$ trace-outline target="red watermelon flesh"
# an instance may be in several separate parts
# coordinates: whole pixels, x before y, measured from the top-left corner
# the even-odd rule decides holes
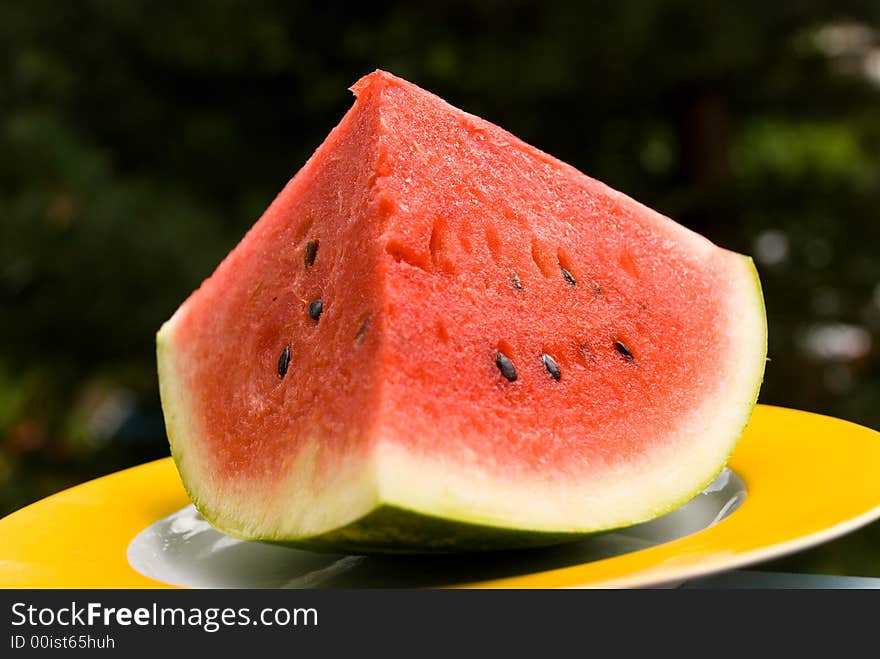
[[[760,285],[751,260],[724,249],[490,124],[397,77],[378,70],[355,84],[355,105],[229,256],[161,329],[158,336],[160,385],[171,447],[185,485],[199,510],[219,529],[240,537],[351,551],[449,551],[544,544],[651,519],[689,500],[720,471],[751,414],[764,370],[766,329]]]

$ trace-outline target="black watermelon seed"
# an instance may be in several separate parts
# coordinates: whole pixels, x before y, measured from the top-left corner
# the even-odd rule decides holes
[[[306,267],[311,267],[315,261],[318,248],[318,241],[314,239],[307,241],[304,253],[304,263]]]
[[[622,341],[616,340],[614,345],[618,352],[626,359],[630,361],[634,361],[634,356],[630,349]]]
[[[290,346],[288,345],[284,347],[279,358],[277,368],[278,374],[280,378],[284,378],[288,370],[290,362]]]
[[[513,274],[510,279],[511,284],[516,291],[522,291],[522,286],[521,282],[519,278],[516,274]]]
[[[564,267],[560,267],[563,278],[572,286],[576,286],[576,281],[572,274]]]
[[[515,367],[511,360],[507,356],[500,352],[496,353],[496,365],[501,373],[508,381],[513,382],[517,380],[517,372]]]
[[[548,373],[558,382],[561,378],[561,372],[558,365],[552,357],[546,353],[542,353],[541,358],[544,366]]]
[[[366,318],[361,324],[356,332],[355,339],[360,342],[362,341],[369,327],[370,322],[370,318]]]
[[[308,309],[308,314],[313,320],[318,321],[322,314],[323,310],[323,301],[319,298],[310,303]]]

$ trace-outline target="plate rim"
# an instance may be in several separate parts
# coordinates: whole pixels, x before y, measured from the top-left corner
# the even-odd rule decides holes
[[[880,518],[880,432],[837,418],[794,409],[759,404],[727,465],[745,481],[748,494],[739,509],[718,523],[687,536],[663,544],[601,560],[529,574],[446,586],[457,588],[647,588],[700,577],[782,556],[834,539]],[[0,588],[181,588],[143,575],[128,564],[127,546],[145,527],[190,503],[170,456],[116,472],[69,488],[15,511],[0,520]],[[805,506],[783,520],[779,514],[796,502]],[[822,493],[835,484],[845,496],[823,497]],[[828,436],[834,436],[834,451],[823,450]]]

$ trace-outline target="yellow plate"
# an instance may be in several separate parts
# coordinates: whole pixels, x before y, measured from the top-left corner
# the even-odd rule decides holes
[[[651,548],[566,567],[468,584],[477,587],[638,587],[680,581],[769,559],[835,538],[880,517],[880,433],[839,419],[792,410],[759,405],[728,466],[745,481],[748,493],[742,505],[729,517],[696,533]],[[0,585],[7,587],[174,587],[142,575],[128,564],[127,550],[134,536],[189,503],[170,457],[96,479],[44,499],[0,520]]]

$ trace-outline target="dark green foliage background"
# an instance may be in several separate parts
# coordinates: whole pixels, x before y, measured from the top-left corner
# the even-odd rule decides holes
[[[225,0],[207,3],[1,0],[0,10],[0,401],[0,514],[76,482],[167,453],[156,386],[153,335],[161,323],[231,248],[352,103],[346,87],[377,66],[412,80],[658,209],[731,249],[754,254],[775,246],[760,264],[772,336],[762,401],[823,412],[880,428],[880,39],[880,4],[873,2],[500,2],[344,6],[324,3]],[[775,567],[880,576],[880,524],[784,562]],[[821,355],[808,348],[817,328],[839,328],[841,322],[860,349]]]

